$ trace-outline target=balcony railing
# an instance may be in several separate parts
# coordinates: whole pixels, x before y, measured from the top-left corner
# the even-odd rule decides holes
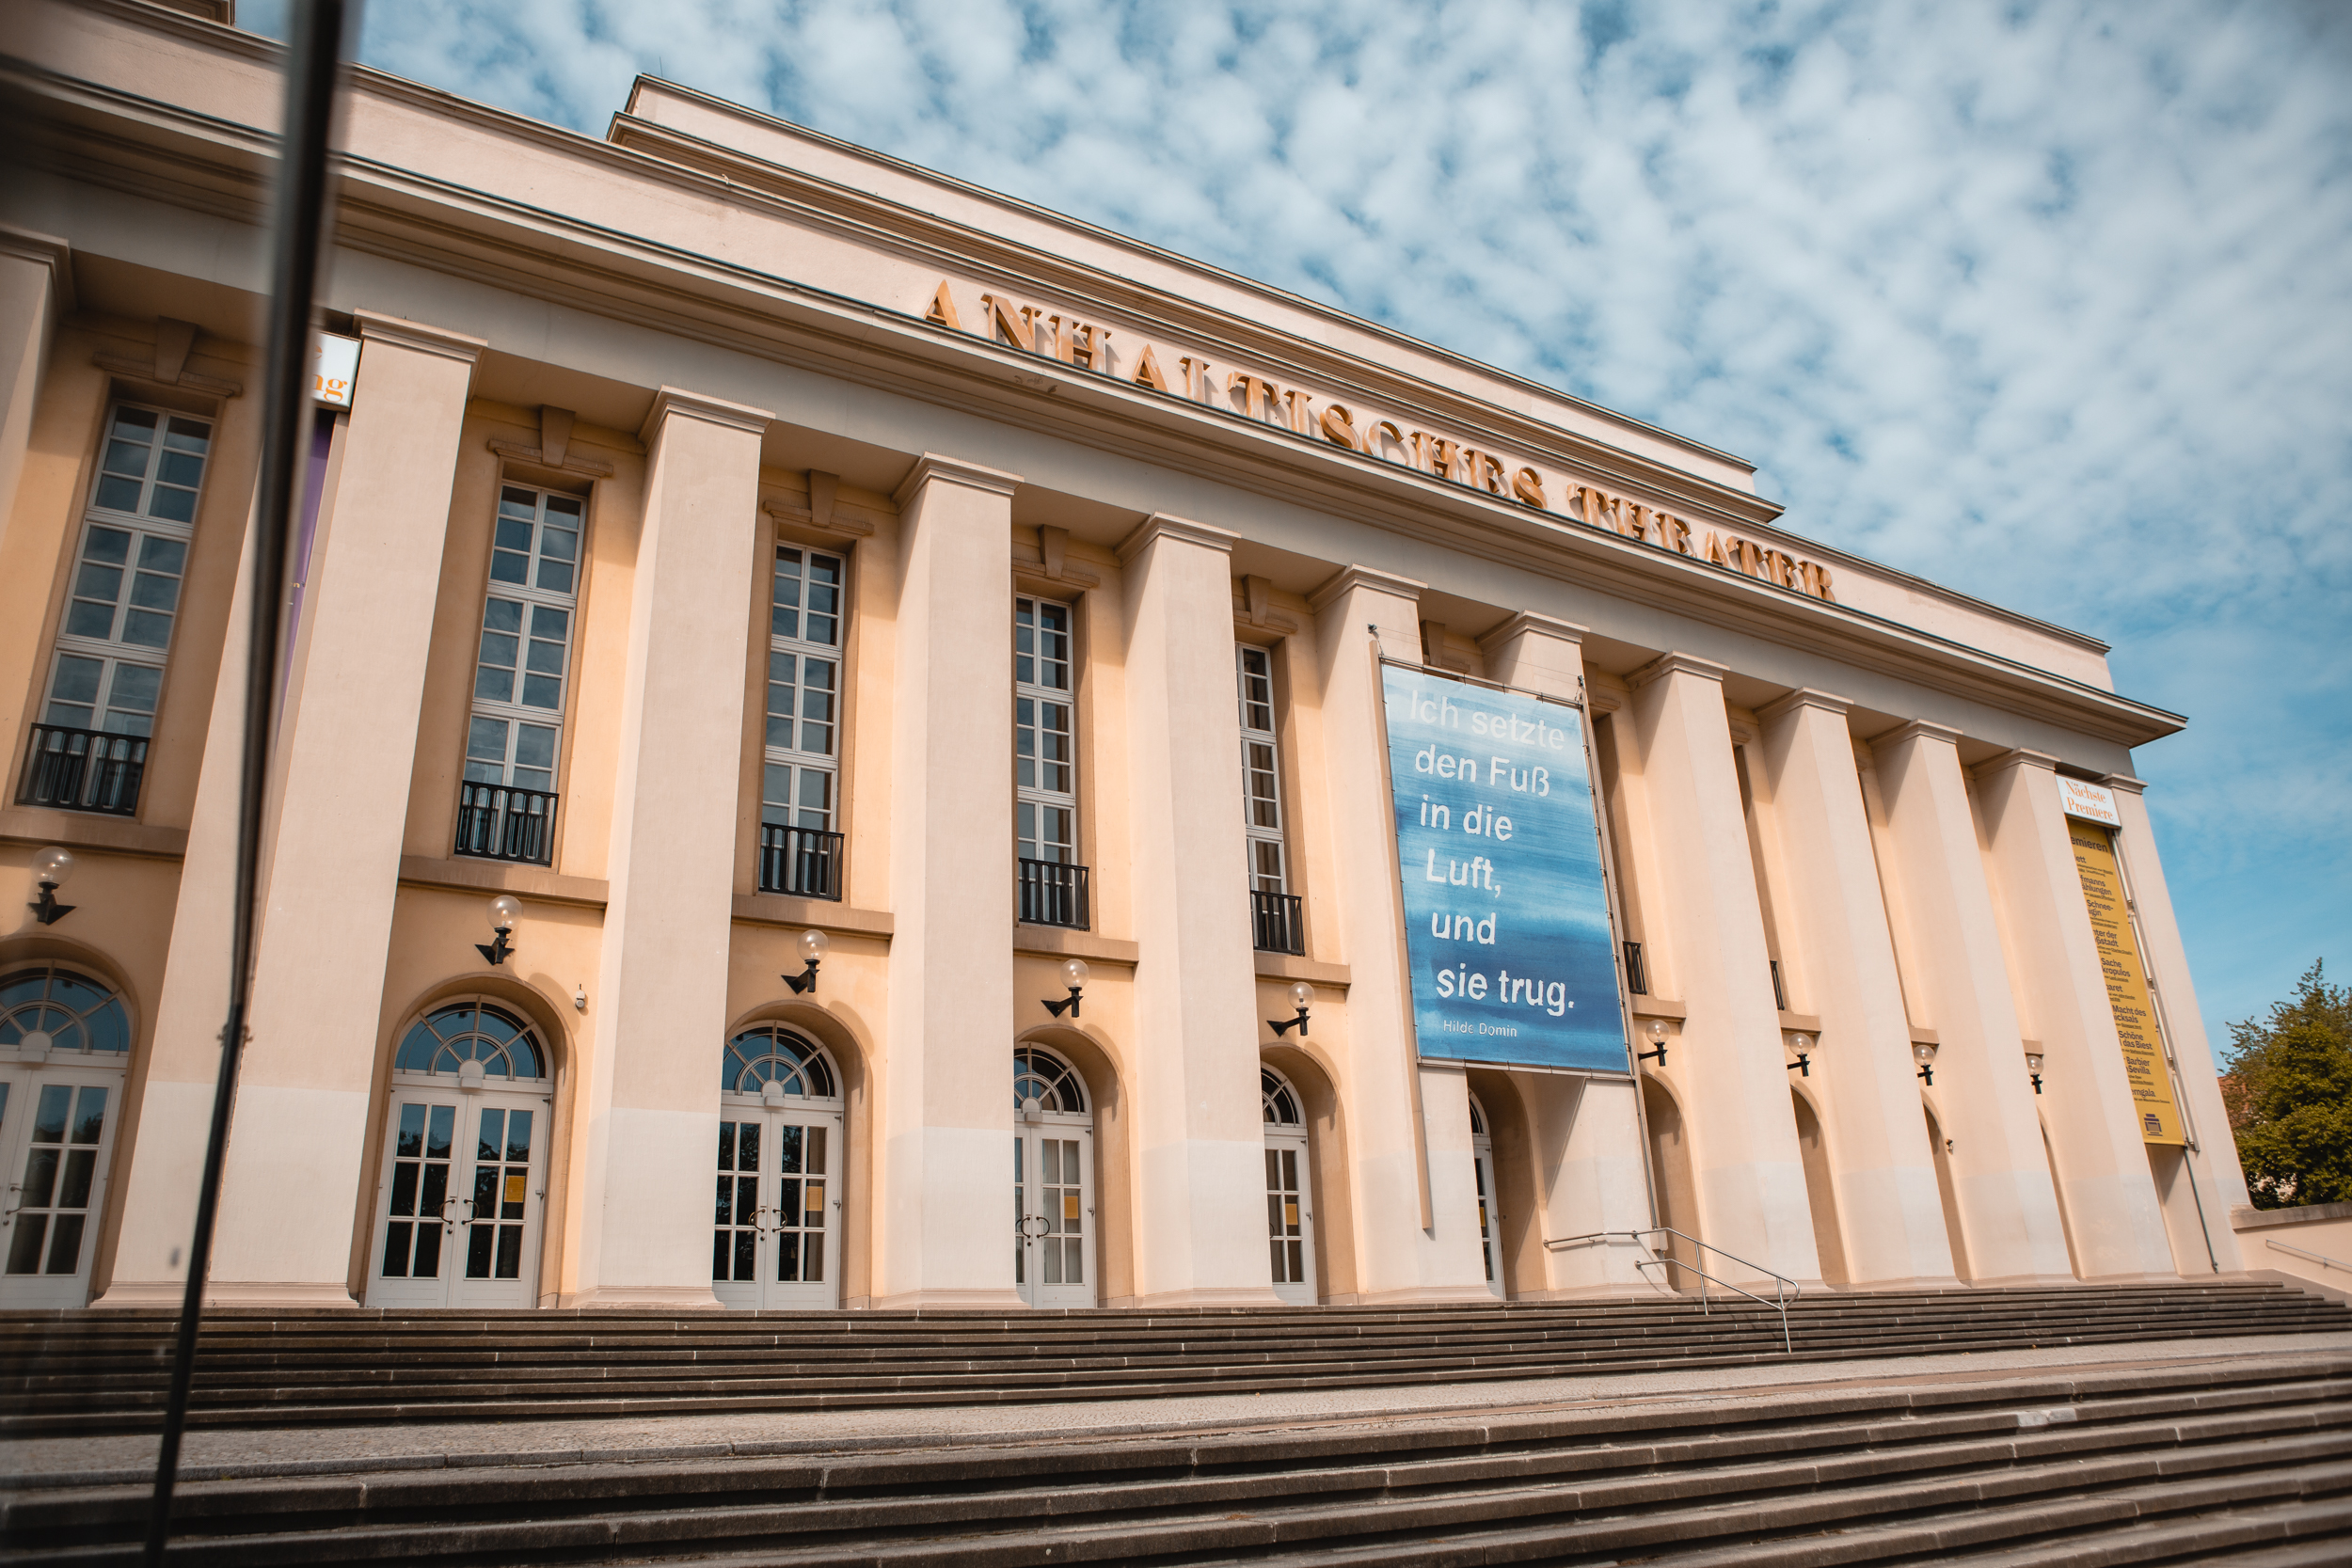
[[[453,853],[457,855],[543,865],[550,864],[558,796],[555,792],[528,789],[519,786],[469,782],[462,784]]]
[[[1647,995],[1648,989],[1641,942],[1629,941],[1622,942],[1627,991],[1634,995]]]
[[[20,786],[18,803],[125,816],[135,815],[150,742],[148,737],[100,732],[46,724],[34,724]]]
[[[1017,918],[1021,923],[1089,929],[1089,868],[1078,864],[1025,859],[1017,860]]]
[[[1255,949],[1298,956],[1304,955],[1303,903],[1299,895],[1252,890],[1250,895]]]
[[[758,891],[837,901],[841,898],[841,873],[844,835],[836,832],[764,824],[761,829],[758,877]]]

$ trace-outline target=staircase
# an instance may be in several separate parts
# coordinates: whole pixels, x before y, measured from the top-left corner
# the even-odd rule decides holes
[[[1688,1298],[1397,1308],[1024,1312],[709,1313],[673,1316],[626,1311],[215,1311],[204,1319],[191,1418],[194,1426],[289,1426],[1045,1402],[1526,1379],[1580,1373],[2352,1329],[2352,1308],[2272,1283],[1827,1294],[1806,1297],[1789,1309],[1794,1355],[1783,1351],[1778,1315],[1741,1300],[1703,1310]],[[168,1312],[0,1313],[0,1437],[139,1431],[159,1424],[174,1320]]]
[[[183,1483],[171,1562],[197,1565],[664,1562],[936,1568],[1011,1568],[1027,1563],[1334,1565],[1382,1568],[1502,1563],[1652,1563],[1667,1568],[1816,1568],[1827,1564],[1937,1564],[1941,1568],[2227,1562],[2236,1568],[2314,1568],[2352,1558],[2352,1355],[2239,1356],[2203,1365],[1795,1389],[1366,1424],[845,1454],[370,1471]],[[18,1564],[114,1565],[136,1561],[145,1487],[44,1485],[0,1494],[0,1551]]]

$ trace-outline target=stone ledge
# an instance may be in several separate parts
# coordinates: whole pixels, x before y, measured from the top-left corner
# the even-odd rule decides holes
[[[609,885],[605,880],[562,875],[542,867],[494,861],[403,855],[398,877],[402,885],[461,892],[508,893],[525,898],[604,910],[609,902]]]
[[[1132,968],[1139,961],[1140,946],[1135,942],[1107,938],[1087,931],[1016,922],[1012,945],[1014,953],[1053,958],[1073,958],[1120,964]]]
[[[2260,1210],[2244,1206],[2234,1206],[2229,1211],[2232,1227],[2239,1231],[2328,1221],[2352,1220],[2352,1203],[2331,1203],[2274,1210]]]
[[[739,923],[817,928],[832,933],[878,937],[887,942],[895,933],[895,916],[889,912],[860,909],[832,900],[805,898],[775,894],[735,895],[731,918]]]
[[[0,808],[0,841],[45,846],[55,844],[72,848],[87,848],[156,858],[183,859],[189,835],[184,828],[151,826],[132,819],[98,814],[32,807]]]
[[[1344,991],[1352,986],[1351,971],[1348,965],[1325,962],[1295,956],[1260,950],[1255,953],[1255,972],[1260,979],[1282,981],[1304,981],[1313,985]]]

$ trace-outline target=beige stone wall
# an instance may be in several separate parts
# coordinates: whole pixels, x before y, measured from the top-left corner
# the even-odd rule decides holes
[[[380,166],[516,193],[585,227],[524,234],[493,204],[443,194],[430,226],[354,202],[327,309],[368,341],[355,407],[337,432],[279,741],[264,951],[214,1282],[223,1299],[340,1305],[370,1287],[396,1041],[430,1007],[481,995],[530,1021],[550,1048],[548,1175],[530,1301],[712,1306],[705,1267],[721,1044],[754,1023],[784,1022],[823,1045],[842,1075],[838,1298],[846,1307],[1011,1303],[1009,1055],[1017,1042],[1057,1051],[1085,1076],[1094,1110],[1090,1288],[1108,1306],[1268,1302],[1256,1061],[1286,1073],[1306,1107],[1317,1288],[1329,1302],[1483,1300],[1469,1096],[1490,1117],[1504,1281],[1522,1297],[1662,1289],[1664,1253],[1733,1279],[1853,1288],[2232,1272],[2265,1262],[2214,1219],[2243,1197],[2129,752],[2174,723],[2111,693],[2097,643],[1839,557],[1839,600],[1796,593],[1485,493],[918,319],[945,247],[1014,259],[1025,301],[1071,298],[1123,333],[1227,332],[1234,358],[1328,398],[1412,399],[1547,464],[1603,446],[1629,493],[1778,538],[1740,462],[1226,278],[966,191],[920,218],[901,203],[936,187],[794,131],[646,88],[612,145],[466,109],[363,74],[351,135]],[[121,991],[135,1025],[89,1294],[117,1306],[173,1299],[216,1059],[233,815],[246,542],[258,405],[254,231],[136,184],[100,192],[42,172],[0,200],[13,245],[0,264],[0,708],[10,751],[0,824],[0,896],[23,903],[31,853],[61,842],[82,858],[67,922],[0,934],[0,960],[76,965]],[[1622,935],[1642,942],[1641,1074],[1576,1077],[1418,1061],[1411,1032],[1375,683],[1382,656],[1587,704]],[[129,817],[15,804],[110,397],[205,413],[218,428],[146,781]],[[453,825],[500,484],[577,494],[586,515],[552,848],[541,865],[456,855]],[[757,886],[769,561],[781,541],[846,560],[837,903]],[[1092,877],[1088,930],[1019,925],[1011,902],[1010,600],[1020,592],[1074,606],[1080,853]],[[2200,1148],[2151,1161],[2136,1137],[2057,802],[2058,769],[2120,786],[2121,846]],[[39,7],[49,64],[211,115],[267,122],[259,46],[175,23],[131,46],[124,16]],[[1236,638],[1272,655],[1292,888],[1304,901],[1303,956],[1250,947],[1232,653]],[[723,142],[723,161],[785,157],[765,187],[718,182],[677,148],[681,131]],[[496,894],[523,900],[512,961],[479,958]],[[787,988],[807,928],[832,940],[815,991]],[[1079,1015],[1050,1016],[1070,957],[1092,967]],[[1314,988],[1310,1030],[1276,1037],[1296,981]],[[1089,269],[1136,260],[1118,313]],[[2039,1098],[2022,1066],[2028,1040],[2049,1057]]]

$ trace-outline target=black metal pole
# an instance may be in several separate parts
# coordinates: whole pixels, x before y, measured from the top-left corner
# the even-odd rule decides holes
[[[148,1564],[162,1564],[169,1534],[171,1502],[187,1411],[239,1059],[246,1032],[257,915],[258,878],[287,555],[310,376],[312,309],[326,237],[330,130],[345,26],[345,0],[299,0],[291,8],[278,179],[275,203],[263,434],[254,525],[256,533],[246,663],[229,1005],[156,1470],[145,1550]]]

